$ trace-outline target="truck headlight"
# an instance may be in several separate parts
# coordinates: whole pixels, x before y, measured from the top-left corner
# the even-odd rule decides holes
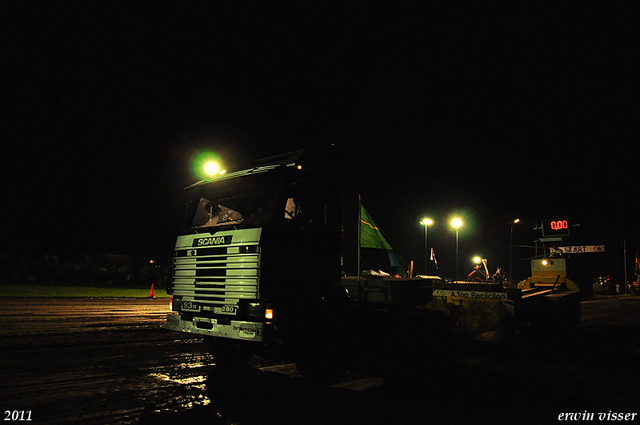
[[[261,315],[261,307],[260,303],[248,303],[247,309],[247,313],[249,316],[256,317],[260,317]]]

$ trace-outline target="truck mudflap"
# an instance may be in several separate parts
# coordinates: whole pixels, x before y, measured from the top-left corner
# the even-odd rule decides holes
[[[167,317],[166,329],[176,331],[196,334],[204,336],[210,336],[257,342],[263,342],[266,336],[265,333],[269,325],[259,322],[235,321],[231,320],[229,324],[219,324],[215,318],[199,317],[193,317],[187,320],[181,314],[169,313]]]

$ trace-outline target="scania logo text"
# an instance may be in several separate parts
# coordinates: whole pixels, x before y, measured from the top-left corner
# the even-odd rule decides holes
[[[231,236],[214,236],[210,237],[200,238],[194,240],[192,246],[198,247],[229,244],[231,241]]]

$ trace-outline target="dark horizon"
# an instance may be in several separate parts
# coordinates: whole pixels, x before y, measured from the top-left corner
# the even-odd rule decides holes
[[[461,255],[486,254],[492,267],[508,268],[509,222],[517,217],[523,221],[514,228],[514,244],[532,245],[534,224],[544,219],[565,218],[582,225],[568,244],[607,244],[606,264],[617,262],[624,231],[629,255],[639,248],[637,113],[639,42],[635,24],[636,5],[623,2],[588,6],[554,5],[553,10],[535,5],[444,5],[410,2],[331,6],[284,3],[265,5],[222,3],[152,8],[142,4],[50,5],[11,6],[8,54],[10,112],[5,135],[17,153],[7,157],[4,172],[6,209],[4,253],[39,253],[70,250],[159,257],[171,251],[180,214],[182,189],[197,180],[190,163],[198,150],[211,149],[227,163],[247,161],[325,143],[335,143],[344,150],[345,185],[361,198],[392,246],[408,261],[423,262],[423,216],[436,220],[428,238],[442,264],[449,264],[454,236],[446,221],[457,211],[467,212],[469,225],[460,230]],[[523,251],[514,251],[514,258],[524,258]]]

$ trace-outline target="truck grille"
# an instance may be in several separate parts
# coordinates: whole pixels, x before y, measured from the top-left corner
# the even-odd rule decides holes
[[[193,300],[201,306],[203,311],[209,311],[218,312],[216,308],[225,305],[237,305],[240,299],[254,299],[259,298],[258,290],[260,257],[260,248],[257,244],[249,245],[245,244],[237,246],[232,245],[217,247],[176,249],[173,262],[173,295],[182,296],[184,300]]]

